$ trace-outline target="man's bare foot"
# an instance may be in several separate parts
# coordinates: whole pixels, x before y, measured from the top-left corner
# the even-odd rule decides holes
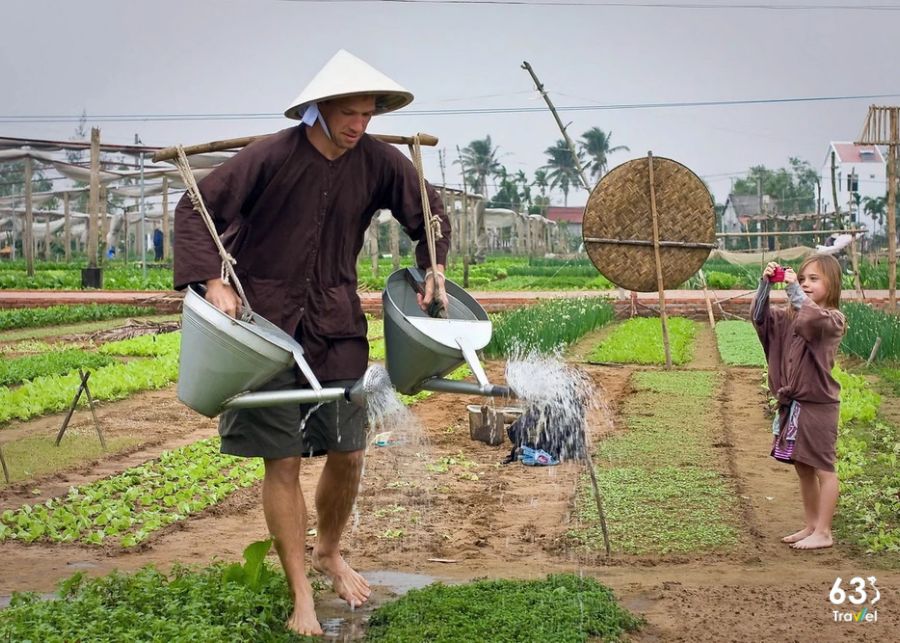
[[[286,628],[302,636],[319,636],[324,633],[315,613],[314,603],[312,593],[312,589],[308,580],[304,577],[301,582],[305,586],[306,592],[295,597],[294,610],[290,617],[285,623]]]
[[[359,607],[367,601],[371,592],[369,585],[363,576],[351,568],[340,555],[330,556],[322,556],[314,550],[312,554],[312,567],[331,579],[334,591],[352,607]]]
[[[831,547],[833,544],[832,535],[824,533],[814,532],[813,533],[799,541],[792,544],[791,547],[796,549],[805,550],[825,548]]]
[[[783,543],[795,543],[799,541],[804,539],[813,533],[814,529],[807,527],[793,534],[786,536],[781,539]]]

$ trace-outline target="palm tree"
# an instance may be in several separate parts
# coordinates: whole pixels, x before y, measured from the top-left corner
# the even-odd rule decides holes
[[[487,197],[487,177],[492,176],[497,176],[502,167],[497,158],[497,153],[499,148],[493,147],[489,134],[484,139],[472,141],[462,149],[461,158],[462,167],[473,192]]]
[[[550,188],[558,188],[564,193],[564,205],[567,205],[567,198],[570,187],[580,185],[581,183],[577,162],[565,139],[559,139],[554,146],[548,147],[545,151],[548,157],[548,162],[542,169],[547,170],[547,176]],[[583,161],[581,153],[579,151],[577,161]]]
[[[864,211],[868,214],[881,225],[883,225],[887,209],[887,200],[885,195],[880,197],[863,197],[862,202]]]
[[[627,146],[622,146],[610,147],[612,132],[606,133],[598,127],[593,127],[582,135],[581,143],[582,151],[588,155],[591,159],[589,167],[592,178],[599,179],[605,174],[608,168],[608,156],[619,151],[631,151]]]

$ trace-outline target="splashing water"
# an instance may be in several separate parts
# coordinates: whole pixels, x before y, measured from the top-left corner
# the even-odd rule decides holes
[[[529,405],[524,416],[531,422],[523,422],[523,427],[529,430],[528,441],[544,440],[550,450],[558,454],[560,460],[573,459],[583,460],[589,473],[608,558],[611,552],[602,497],[588,442],[587,415],[590,410],[604,408],[591,379],[584,372],[566,364],[558,353],[546,356],[531,352],[522,356],[516,355],[507,363],[506,378],[510,388]]]
[[[559,354],[542,355],[535,352],[512,355],[506,366],[506,380],[510,387],[526,406],[524,426],[528,429],[527,442],[547,444],[563,460],[584,458],[588,448],[586,420],[588,412],[592,409],[600,408],[601,404],[592,381],[585,373],[565,363]]]
[[[392,384],[387,371],[383,366],[376,364],[369,367],[364,377],[363,388],[366,398],[366,405],[369,435],[369,439],[376,434],[390,434],[392,445],[419,444],[424,440],[421,424],[407,406],[403,404]]]

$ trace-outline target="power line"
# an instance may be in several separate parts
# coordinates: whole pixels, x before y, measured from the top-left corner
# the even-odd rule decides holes
[[[847,101],[852,100],[869,100],[900,97],[900,92],[879,94],[821,96],[746,99],[607,104],[560,106],[556,110],[573,112],[705,107]],[[243,120],[283,119],[283,113],[174,113],[170,114],[103,114],[86,116],[92,122],[190,121]],[[422,116],[479,115],[522,113],[545,113],[546,107],[501,107],[497,108],[463,108],[453,109],[407,110],[386,114],[386,116]],[[85,118],[85,114],[73,115],[60,115],[40,114],[36,115],[0,115],[0,123],[27,124],[77,122]]]
[[[283,1],[301,3],[334,3],[335,1],[347,3],[418,4],[457,5],[489,5],[552,7],[586,7],[632,9],[714,10],[769,11],[900,11],[900,5],[894,4],[808,4],[798,3],[786,4],[764,3],[742,3],[738,4],[675,2],[670,3],[660,2],[634,2],[591,0],[563,0],[559,1],[545,0],[280,0]]]

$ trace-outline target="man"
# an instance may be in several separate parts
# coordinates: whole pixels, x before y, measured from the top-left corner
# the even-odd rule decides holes
[[[423,308],[432,301],[435,280],[442,279],[451,230],[438,195],[429,187],[431,211],[441,217],[442,238],[437,243],[437,266],[429,263],[418,177],[412,164],[396,149],[365,134],[371,116],[406,106],[413,98],[409,92],[342,49],[321,70],[284,114],[303,123],[253,143],[198,184],[218,231],[236,263],[234,267],[253,310],[295,336],[303,346],[310,365],[323,386],[345,386],[363,375],[368,359],[367,327],[357,294],[356,260],[374,211],[387,207],[415,241],[417,265],[428,270]],[[294,611],[285,625],[301,635],[321,635],[305,566],[306,507],[298,479],[301,457],[328,454],[316,491],[317,539],[311,558],[312,566],[331,579],[335,591],[352,606],[362,605],[371,593],[367,581],[341,557],[340,538],[356,498],[365,448],[365,411],[341,401],[315,409],[300,435],[299,428],[310,407],[285,406],[227,411],[222,415],[219,428],[223,453],[264,458],[263,505],[266,520],[293,594]],[[208,231],[186,197],[179,203],[175,217],[175,287],[205,284],[207,300],[231,316],[239,315],[241,303],[232,286],[221,281],[221,262]],[[266,388],[296,388],[299,376],[290,372],[276,377]]]
[[[154,253],[154,257],[156,262],[162,261],[164,253],[164,235],[158,224],[154,229],[152,241],[153,241]]]

